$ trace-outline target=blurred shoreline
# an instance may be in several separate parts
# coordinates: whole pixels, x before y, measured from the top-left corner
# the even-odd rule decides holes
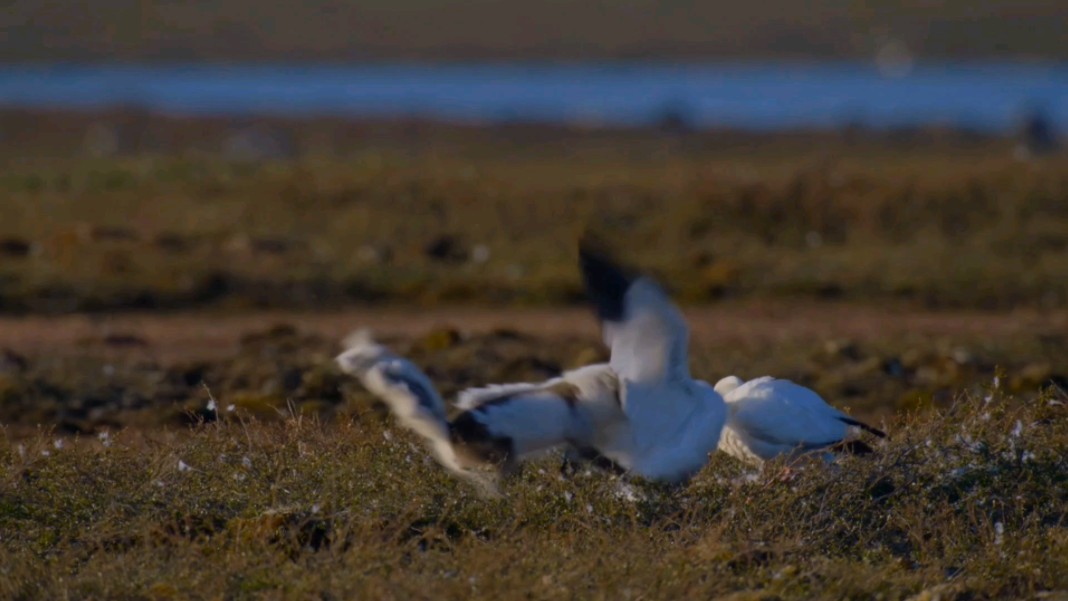
[[[216,117],[258,119],[268,116],[303,119],[419,120],[492,127],[515,124],[572,127],[580,129],[657,128],[679,133],[727,129],[758,132],[849,129],[888,131],[937,127],[999,135],[1011,132],[1027,119],[1041,119],[1052,133],[1068,127],[1068,66],[1002,62],[928,63],[898,55],[869,63],[836,61],[811,63],[753,62],[666,63],[634,62],[555,63],[551,62],[412,64],[156,64],[152,65],[80,64],[42,66],[0,65],[0,106],[10,109],[111,111],[115,108],[180,117]]]
[[[468,158],[502,158],[501,151],[520,156],[548,153],[587,154],[589,158],[631,152],[677,155],[788,155],[809,154],[815,159],[841,152],[868,154],[915,152],[921,154],[953,152],[975,155],[1009,155],[1022,138],[1014,133],[995,134],[937,124],[913,127],[873,128],[860,125],[838,128],[797,128],[763,131],[721,127],[698,129],[683,127],[668,118],[658,123],[640,126],[584,125],[515,120],[501,123],[472,123],[421,118],[365,118],[326,116],[284,116],[263,114],[235,116],[178,115],[123,107],[80,110],[49,110],[0,106],[0,161],[24,161],[81,158],[113,158],[147,156],[209,156],[240,161],[287,160],[321,157],[343,158],[370,153],[413,157],[437,153],[458,153]],[[612,150],[615,144],[623,144],[626,150]]]

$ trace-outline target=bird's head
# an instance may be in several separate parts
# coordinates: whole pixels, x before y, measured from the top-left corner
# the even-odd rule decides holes
[[[745,382],[742,379],[734,375],[730,375],[719,380],[714,387],[715,391],[721,395],[726,395],[740,386]]]
[[[351,375],[359,376],[382,359],[389,355],[388,349],[375,341],[370,329],[360,329],[347,336],[343,341],[344,351],[337,356],[335,360],[341,370]]]

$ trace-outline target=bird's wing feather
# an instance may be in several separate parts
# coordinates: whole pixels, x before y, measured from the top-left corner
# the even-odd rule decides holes
[[[381,363],[381,374],[393,385],[409,392],[419,406],[439,420],[445,420],[445,408],[444,403],[433,384],[425,374],[417,367],[405,358],[393,358]]]
[[[654,386],[672,380],[688,379],[688,329],[681,313],[658,284],[650,278],[632,276],[585,238],[580,244],[580,262],[587,291],[596,308],[602,324],[605,342],[611,352],[610,365],[622,381],[646,387]]]
[[[519,456],[567,443],[585,442],[591,435],[591,424],[585,413],[578,406],[583,401],[576,389],[553,386],[507,385],[495,387],[498,393],[494,397],[483,396],[479,402],[464,412],[453,421],[454,425],[476,421],[487,435],[496,439],[508,440],[514,453]]]
[[[459,409],[468,410],[473,409],[483,403],[492,401],[501,397],[514,395],[520,393],[537,391],[544,384],[528,383],[512,383],[508,384],[493,384],[465,389],[458,394],[455,404]]]
[[[787,380],[761,378],[746,383],[729,393],[726,399],[730,409],[729,426],[744,434],[767,443],[789,447],[816,448],[841,441],[846,433],[846,424],[839,419],[843,414],[826,403],[814,392]]]

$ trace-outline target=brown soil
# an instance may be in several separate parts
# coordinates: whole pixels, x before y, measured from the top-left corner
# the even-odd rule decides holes
[[[221,357],[235,353],[242,335],[281,323],[291,324],[305,332],[340,340],[353,329],[370,326],[380,336],[410,338],[437,327],[451,327],[467,332],[484,332],[504,328],[548,338],[560,336],[597,336],[597,324],[590,312],[581,308],[540,308],[534,309],[449,307],[429,310],[409,308],[360,308],[320,314],[302,312],[268,311],[233,314],[191,313],[161,314],[80,315],[49,317],[0,318],[0,346],[31,355],[65,355],[99,351],[108,354],[148,353],[156,360],[166,362],[185,359]],[[831,303],[761,302],[693,307],[686,310],[696,344],[717,346],[734,344],[759,345],[840,339],[871,343],[883,338],[916,337],[980,338],[994,340],[1068,332],[1068,311],[1021,310],[1006,312],[953,311],[939,312],[898,307],[891,308]]]

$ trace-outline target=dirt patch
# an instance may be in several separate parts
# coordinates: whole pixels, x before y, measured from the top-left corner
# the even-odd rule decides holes
[[[90,433],[113,427],[183,425],[235,413],[269,420],[294,414],[349,418],[376,413],[374,399],[352,378],[341,373],[332,361],[346,333],[367,326],[384,342],[422,367],[447,399],[467,387],[504,382],[541,381],[565,370],[607,359],[595,319],[586,309],[468,309],[358,309],[324,314],[273,312],[234,314],[132,314],[0,320],[0,424],[21,427],[56,427],[60,433]],[[713,382],[730,373],[749,378],[772,374],[813,388],[834,404],[868,420],[893,419],[898,412],[946,405],[963,391],[980,391],[998,379],[1006,390],[1029,396],[1051,385],[1068,387],[1068,339],[1065,313],[933,313],[904,309],[835,304],[726,303],[687,310],[693,331],[691,367],[696,376]]]
[[[0,345],[24,354],[79,355],[89,351],[107,356],[133,353],[165,362],[191,358],[209,358],[233,354],[245,334],[282,323],[292,324],[300,330],[340,341],[351,330],[368,326],[381,336],[409,338],[443,326],[466,332],[485,332],[504,328],[548,338],[566,336],[596,338],[599,330],[593,315],[584,308],[542,308],[532,309],[451,307],[435,309],[363,308],[327,313],[268,311],[225,315],[207,313],[88,315],[49,317],[0,318]],[[1068,311],[1023,310],[1008,312],[941,312],[832,303],[751,302],[687,308],[694,343],[715,346],[736,344],[759,345],[840,339],[869,342],[898,337],[932,337],[1004,339],[1028,336],[1068,335]]]

